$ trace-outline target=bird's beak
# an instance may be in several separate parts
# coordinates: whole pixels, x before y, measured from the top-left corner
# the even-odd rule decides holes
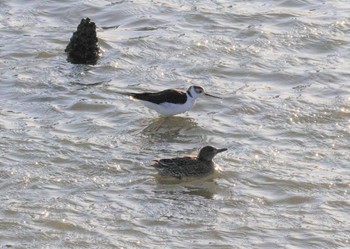
[[[221,149],[217,149],[217,153],[223,152],[227,150],[227,148],[223,148]]]
[[[205,94],[205,95],[211,97],[221,99],[223,98],[216,96],[206,93]]]

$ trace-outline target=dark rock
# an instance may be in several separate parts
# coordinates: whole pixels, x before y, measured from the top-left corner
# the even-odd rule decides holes
[[[86,18],[81,20],[81,22],[77,28],[77,31],[74,32],[72,37],[71,37],[70,41],[65,50],[68,54],[67,60],[74,64],[96,64],[99,57],[100,50],[98,44],[98,39],[96,33],[96,26],[94,22],[90,22],[90,18]]]

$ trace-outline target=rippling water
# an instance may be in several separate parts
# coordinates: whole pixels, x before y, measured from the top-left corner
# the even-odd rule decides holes
[[[267,1],[164,1],[28,1],[0,1],[0,100],[0,207],[0,248],[27,248],[350,248],[350,204],[349,200],[350,178],[350,135],[350,51],[350,9],[348,1],[289,0]],[[153,158],[195,153],[205,144],[230,148],[215,159],[222,169],[214,178],[186,182],[162,183],[149,165]],[[168,119],[159,118],[156,113],[116,92],[129,91],[159,90],[173,87],[186,88],[192,84],[202,85],[209,93],[222,96],[223,100],[201,98],[190,112]],[[88,16],[97,24],[100,45],[104,52],[97,66],[72,65],[66,62],[65,47],[81,19]]]

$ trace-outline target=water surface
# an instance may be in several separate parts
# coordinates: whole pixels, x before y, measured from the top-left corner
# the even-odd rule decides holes
[[[350,121],[349,51],[350,9],[347,1],[179,1],[18,1],[0,2],[0,100],[0,248],[27,248],[348,248],[350,243],[349,161]],[[196,154],[201,147],[208,144],[230,149],[215,158],[221,170],[214,178],[185,182],[164,183],[155,176],[156,172],[149,166],[154,158],[176,156],[180,154]],[[155,91],[175,87],[186,89],[191,84],[201,85],[211,94],[222,96],[222,100],[201,97],[191,112],[167,119],[161,118],[153,111],[117,93],[123,91]],[[81,18],[89,16],[97,25],[99,42],[104,53],[96,66],[70,65],[63,51]]]

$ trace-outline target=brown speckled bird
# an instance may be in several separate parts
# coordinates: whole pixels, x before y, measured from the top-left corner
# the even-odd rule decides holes
[[[212,160],[216,154],[227,150],[227,148],[218,149],[211,146],[204,146],[200,151],[197,157],[192,156],[180,157],[165,159],[154,160],[155,162],[151,165],[158,171],[161,176],[167,176],[174,177],[180,179],[183,177],[201,177],[209,175],[214,172],[215,164]]]

